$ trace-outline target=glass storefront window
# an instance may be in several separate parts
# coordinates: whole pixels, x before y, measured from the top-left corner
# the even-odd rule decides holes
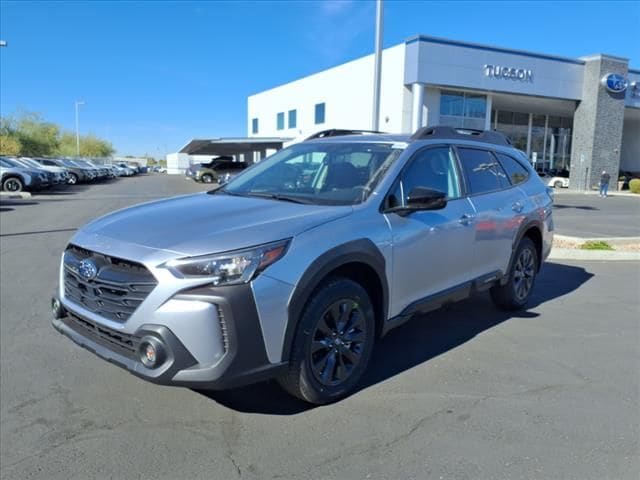
[[[442,91],[440,105],[440,124],[460,128],[467,128],[483,130],[485,128],[486,106],[487,103],[485,95],[474,94],[450,91]]]
[[[440,112],[441,115],[450,116],[462,116],[463,114],[464,94],[455,92],[443,91],[441,95]]]
[[[498,109],[492,115],[496,129],[509,137],[515,147],[527,152],[531,160],[536,159],[536,168],[540,170],[567,170],[569,166],[571,150],[571,135],[573,119],[568,117],[518,112],[502,111]],[[531,117],[531,128],[529,137],[529,117]]]
[[[498,110],[497,115],[497,122],[496,129],[507,136],[515,147],[526,152],[527,150],[528,124],[528,114],[524,114],[516,112],[504,111]]]
[[[486,115],[486,97],[483,95],[479,95],[465,94],[464,111],[464,117],[479,118],[484,119]]]

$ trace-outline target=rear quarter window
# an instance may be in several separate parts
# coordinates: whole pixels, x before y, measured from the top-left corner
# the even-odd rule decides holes
[[[507,155],[500,153],[495,153],[505,171],[508,177],[511,182],[511,184],[516,185],[525,181],[529,177],[529,172],[520,162],[513,158]]]

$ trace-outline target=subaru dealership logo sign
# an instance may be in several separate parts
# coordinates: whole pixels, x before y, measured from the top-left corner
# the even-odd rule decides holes
[[[604,76],[601,80],[602,85],[611,93],[622,93],[627,89],[628,85],[628,81],[623,76],[619,74],[612,73]]]

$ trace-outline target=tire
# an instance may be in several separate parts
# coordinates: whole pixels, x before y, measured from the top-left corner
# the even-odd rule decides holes
[[[69,177],[67,183],[71,185],[74,185],[78,183],[78,176],[74,173],[70,172]]]
[[[293,342],[288,369],[278,380],[281,386],[292,395],[313,404],[324,404],[336,401],[350,394],[361,380],[372,354],[375,338],[375,319],[372,303],[366,291],[360,284],[345,278],[332,278],[320,286],[312,295],[302,313]]]
[[[20,178],[16,177],[10,177],[5,179],[2,183],[2,190],[7,192],[16,193],[21,192],[24,188],[23,182]]]
[[[201,178],[203,183],[213,183],[214,180],[212,175],[208,174],[204,174]]]
[[[555,181],[553,185],[554,187],[555,188],[561,188],[563,187],[563,183],[560,181],[556,181],[556,183]]]
[[[493,302],[499,309],[511,311],[523,309],[526,305],[529,299],[534,287],[538,269],[538,255],[536,247],[532,240],[525,236],[521,241],[515,253],[509,273],[509,281],[504,285],[493,286],[490,291]]]

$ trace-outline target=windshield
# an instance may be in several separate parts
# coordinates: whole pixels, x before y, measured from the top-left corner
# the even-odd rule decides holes
[[[24,165],[20,164],[16,159],[12,159],[6,158],[3,157],[3,163],[7,164],[8,167],[11,167],[24,168]]]
[[[335,205],[352,205],[364,201],[375,187],[391,163],[396,160],[402,151],[390,144],[382,143],[336,142],[337,143],[320,142],[316,143],[299,143],[280,151],[237,176],[223,188],[215,192],[235,195],[256,196],[303,203]]]
[[[90,168],[96,168],[95,166],[91,164],[87,161],[83,160],[75,160],[76,163],[82,166],[84,166]]]
[[[31,159],[27,158],[22,158],[20,159],[22,163],[35,168],[41,169],[43,167],[39,163]]]

